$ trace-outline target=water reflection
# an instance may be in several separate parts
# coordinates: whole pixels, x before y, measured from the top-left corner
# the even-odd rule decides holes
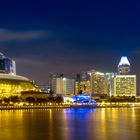
[[[106,140],[123,140],[138,139],[140,138],[139,134],[140,128],[140,108],[118,108],[107,109],[104,108],[100,109],[58,109],[36,110],[28,110],[6,111],[0,111],[0,140],[43,140],[78,140],[76,139],[85,140],[97,139]]]
[[[16,111],[16,115],[15,116],[15,111],[11,111],[13,110],[9,111],[5,110],[6,111],[1,111],[0,114],[0,139],[5,140],[16,139],[20,139],[22,137],[24,140],[25,138],[25,134],[24,136],[23,131],[18,131],[20,130],[24,130],[24,125],[21,123],[23,123],[22,119],[23,121],[22,110],[18,111]]]

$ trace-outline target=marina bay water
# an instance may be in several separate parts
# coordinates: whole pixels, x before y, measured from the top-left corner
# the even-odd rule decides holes
[[[98,108],[96,109],[58,109],[36,110],[4,110],[0,111],[0,140],[136,140],[140,139],[140,108]]]

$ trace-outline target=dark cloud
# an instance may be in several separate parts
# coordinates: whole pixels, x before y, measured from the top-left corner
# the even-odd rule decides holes
[[[44,37],[47,33],[43,31],[13,31],[5,29],[0,29],[0,42],[11,41],[16,41],[25,40],[29,40],[36,39]]]

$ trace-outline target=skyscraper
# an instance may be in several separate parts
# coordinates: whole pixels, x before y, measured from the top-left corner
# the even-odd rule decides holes
[[[118,74],[123,75],[129,74],[130,72],[130,64],[126,56],[122,56],[120,61],[118,65]]]
[[[15,61],[5,56],[4,54],[0,53],[0,73],[4,73],[9,74],[16,75],[16,66]]]
[[[129,96],[136,96],[136,75],[116,75],[114,78],[114,96],[124,96],[122,95]]]
[[[63,78],[64,74],[63,76],[63,73],[50,72],[49,75],[49,86],[52,91],[53,89],[53,85],[54,87],[53,83],[56,78]]]
[[[115,73],[111,72],[106,72],[108,73],[105,73],[107,80],[108,92],[108,96],[110,96],[114,95],[114,79]]]
[[[90,93],[90,80],[86,81],[79,81],[81,82],[75,81],[75,93],[76,95],[79,94],[83,93],[84,94]]]
[[[91,70],[90,73],[90,77],[91,89],[91,93],[94,95],[107,95],[108,93],[108,80],[105,74],[94,70]]]
[[[63,77],[59,77],[61,78],[56,78],[52,79],[52,89],[55,93],[60,94],[66,95],[67,94],[74,94],[74,79],[70,79]]]
[[[87,71],[83,71],[81,72],[77,74],[76,73],[75,87],[75,94],[84,93],[90,93],[90,77]]]
[[[111,91],[109,95],[112,96],[112,95],[115,96],[136,96],[136,75],[130,75],[130,64],[126,56],[123,56],[123,58],[122,56],[118,66],[118,74],[113,74],[115,75],[111,78],[110,79],[111,83],[110,81],[110,87]]]

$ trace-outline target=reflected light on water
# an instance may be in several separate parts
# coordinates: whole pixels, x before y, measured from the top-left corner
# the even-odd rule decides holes
[[[140,123],[140,108],[103,108],[99,109],[58,109],[36,110],[30,110],[0,111],[0,140],[40,140],[44,139],[51,140],[79,140],[77,139],[84,140],[93,140],[91,139],[100,140],[114,140],[132,140],[139,139],[140,126],[139,121]]]
[[[11,111],[5,110],[5,111],[1,111],[0,116],[0,133],[1,131],[0,136],[1,134],[0,138],[1,140],[1,136],[3,138],[4,136],[4,139],[2,140],[9,140],[13,138],[13,134],[15,134],[14,137],[16,139],[20,139],[22,137],[24,140],[26,135],[25,136],[24,131],[20,131],[20,130],[24,130],[23,119],[23,111],[21,110],[16,111],[10,110]]]

